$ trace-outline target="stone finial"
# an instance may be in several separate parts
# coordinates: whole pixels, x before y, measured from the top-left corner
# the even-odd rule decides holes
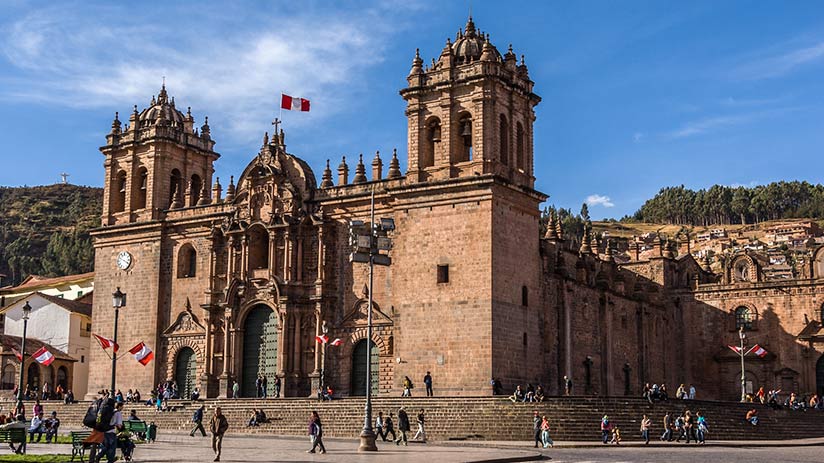
[[[556,225],[556,230],[557,238],[559,241],[564,239],[563,236],[562,224],[561,223],[560,215],[559,213],[557,218]]]
[[[490,43],[488,35],[487,35],[482,48],[482,52],[480,57],[480,61],[495,61],[496,57],[492,44]]]
[[[420,56],[419,49],[416,48],[416,51],[412,66],[409,75],[417,75],[423,73],[423,62]]]
[[[550,211],[549,216],[546,232],[544,238],[553,242],[558,240],[558,236],[556,226],[557,228],[555,213],[555,211]]]
[[[599,256],[600,246],[600,239],[598,235],[594,233],[594,238],[591,245],[592,247],[592,254],[597,256],[598,254]],[[591,230],[591,226],[590,224],[590,228]]]
[[[579,252],[580,255],[586,255],[592,253],[592,245],[589,226],[585,225],[580,247]]]
[[[359,156],[359,161],[356,167],[355,175],[353,179],[353,184],[363,183],[367,181],[365,173],[365,166],[363,163],[363,156],[361,153]]]
[[[397,156],[397,151],[396,147],[393,151],[393,155],[390,164],[388,172],[388,178],[391,179],[400,178],[401,174],[398,157]]]
[[[227,186],[225,202],[230,203],[235,199],[235,186],[233,180],[233,176],[230,176],[230,182],[228,186]]]
[[[377,152],[376,150],[375,157],[372,162],[372,180],[374,181],[382,179],[382,171],[383,163],[378,150]]]
[[[220,203],[221,201],[222,188],[219,181],[219,177],[216,177],[215,183],[213,184],[212,191],[212,196],[214,203]]]
[[[663,246],[663,249],[662,256],[666,258],[672,259],[675,257],[673,251],[673,242],[668,239],[667,239]]]
[[[210,127],[208,123],[208,116],[206,116],[205,119],[204,123],[201,127],[201,131],[200,133],[202,138],[206,139],[210,139]]]
[[[334,186],[332,179],[332,174],[330,166],[330,161],[331,160],[327,159],[325,168],[323,172],[322,177],[321,188],[328,188]]]
[[[348,165],[346,162],[346,158],[344,155],[340,164],[338,167],[338,185],[344,185],[348,184],[348,176],[349,170]]]
[[[606,241],[604,257],[603,261],[615,263],[613,262],[615,262],[614,254],[613,253],[611,240],[607,239]]]
[[[197,206],[202,206],[210,204],[211,200],[209,196],[209,190],[208,185],[201,185],[199,197],[197,202]]]
[[[178,209],[182,207],[183,205],[183,201],[181,191],[181,189],[179,185],[175,185],[175,191],[174,191],[172,203],[170,208],[173,209]]]
[[[116,112],[112,123],[111,130],[111,134],[112,134],[116,135],[121,133],[122,128],[121,123],[119,120],[119,114],[120,113]]]
[[[712,274],[711,263],[710,258],[708,253],[706,253],[703,260],[702,269],[707,272]]]
[[[264,135],[263,140],[262,147],[265,147],[269,145],[269,135],[267,130]]]

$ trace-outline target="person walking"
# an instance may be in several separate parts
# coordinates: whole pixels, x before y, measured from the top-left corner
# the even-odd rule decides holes
[[[256,397],[259,398],[262,396],[262,375],[259,374],[256,379],[255,381],[256,393]]]
[[[607,415],[604,415],[601,421],[602,443],[607,445],[609,442],[612,430],[612,426]]]
[[[387,441],[387,436],[391,433],[392,436],[391,441],[396,441],[396,435],[392,418],[392,413],[390,412],[388,416],[385,418],[384,423],[383,441]]]
[[[706,419],[701,412],[697,412],[697,430],[696,437],[700,445],[704,445],[705,441],[706,433],[708,433],[708,429]]]
[[[432,397],[433,395],[432,382],[432,377],[430,371],[427,371],[426,375],[424,377],[423,381],[425,385],[426,389],[426,396],[428,397]]]
[[[319,447],[319,453],[325,454],[326,450],[322,440],[322,426],[320,418],[316,410],[312,412],[309,424],[309,431],[310,439],[313,444],[311,449],[306,452],[309,453],[315,453],[315,449]]]
[[[396,445],[400,445],[402,441],[405,446],[409,444],[408,443],[407,438],[407,434],[410,430],[410,424],[409,419],[404,407],[400,407],[398,413],[398,424],[399,436],[395,441]]]
[[[697,437],[693,436],[694,430],[694,418],[690,410],[686,410],[684,416],[684,432],[686,436],[686,443],[689,444],[692,437],[697,443]]]
[[[670,442],[668,441],[672,441],[672,420],[669,412],[666,413],[663,419],[664,432],[660,438],[660,440]]]
[[[263,398],[267,398],[268,381],[267,377],[264,373],[261,380],[262,396]]]
[[[694,385],[692,384],[690,384],[688,391],[688,396],[689,400],[695,400],[696,396],[696,389]]]
[[[426,442],[425,423],[425,418],[424,411],[422,408],[417,416],[417,420],[418,428],[416,433],[413,438],[413,440],[418,440],[419,436],[422,442],[424,443]]]
[[[274,384],[275,390],[275,398],[279,398],[280,397],[281,387],[281,380],[279,376],[275,376],[275,380]]]
[[[564,387],[565,395],[569,397],[572,393],[573,385],[572,380],[568,376],[564,376],[563,381],[564,379]]]
[[[194,413],[192,419],[194,426],[190,433],[190,437],[194,437],[195,432],[199,430],[202,436],[202,437],[206,437],[206,433],[202,423],[205,407],[205,405],[201,405]]]
[[[541,439],[543,448],[552,447],[554,446],[554,442],[552,440],[550,436],[550,430],[547,417],[544,415],[541,419],[540,429],[541,433]]]
[[[214,462],[220,461],[220,457],[222,448],[222,443],[224,435],[229,428],[229,424],[226,418],[222,413],[222,408],[217,406],[210,421],[210,431],[212,434],[212,448],[215,455]]]
[[[541,427],[542,419],[537,410],[535,410],[533,414],[533,424],[534,444],[534,448],[538,448],[542,443],[542,438]]]
[[[239,384],[236,382],[238,381],[233,381],[232,391],[232,395],[233,399],[237,399],[239,395]]]
[[[383,413],[379,411],[376,418],[375,423],[375,432],[377,437],[381,437],[384,442],[386,441],[385,435],[383,431],[384,427],[384,420]]]
[[[645,445],[649,443],[649,433],[651,424],[651,420],[646,416],[648,415],[643,415],[641,422],[640,430],[642,437],[645,441]]]
[[[682,416],[678,416],[675,420],[675,430],[678,436],[676,440],[676,442],[680,442],[682,437],[687,437],[685,436],[684,417]]]
[[[411,397],[411,390],[414,386],[411,380],[408,376],[405,376],[405,377],[403,381],[403,390],[402,397]]]

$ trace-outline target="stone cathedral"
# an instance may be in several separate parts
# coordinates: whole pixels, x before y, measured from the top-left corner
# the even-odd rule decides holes
[[[562,375],[571,375],[580,393],[608,395],[637,394],[644,382],[695,383],[705,398],[736,398],[736,356],[727,348],[741,323],[771,351],[768,357],[751,362],[750,386],[784,383],[801,391],[824,387],[824,331],[818,311],[824,301],[824,252],[819,250],[797,292],[782,293],[759,279],[758,260],[745,255],[728,266],[746,265],[752,279],[743,281],[710,272],[709,267],[661,242],[656,257],[620,265],[586,233],[574,247],[552,220],[545,236],[539,236],[540,205],[548,196],[534,189],[533,124],[540,97],[534,93],[527,66],[511,49],[502,54],[471,20],[428,66],[416,52],[401,96],[407,103],[407,171],[402,173],[396,152],[343,158],[334,173],[328,161],[319,181],[308,163],[289,151],[283,129],[267,135],[243,172],[222,184],[212,175],[218,155],[207,118],[199,128],[190,110],[181,111],[164,86],[144,110],[135,106],[125,126],[116,115],[101,151],[105,158],[105,193],[101,227],[94,231],[96,273],[93,324],[97,333],[108,335],[114,329],[110,295],[118,287],[129,296],[120,314],[118,342],[125,349],[143,340],[154,350],[157,359],[145,367],[126,358],[118,364],[118,387],[146,393],[160,382],[174,379],[185,394],[198,386],[205,397],[226,397],[236,381],[243,396],[254,396],[257,376],[280,377],[284,396],[309,396],[319,387],[322,375],[343,396],[363,396],[368,386],[377,394],[399,394],[404,375],[419,383],[428,370],[434,376],[436,394],[490,394],[490,378],[499,378],[507,389],[521,383],[540,383],[557,395]],[[374,191],[376,216],[394,218],[392,266],[375,268],[372,340],[367,338],[366,320],[368,267],[349,261],[349,220],[369,220],[370,198]],[[89,394],[109,386],[110,361],[101,350],[92,350]],[[323,350],[314,338],[325,329],[344,344]],[[370,382],[365,377],[367,358],[373,367]]]

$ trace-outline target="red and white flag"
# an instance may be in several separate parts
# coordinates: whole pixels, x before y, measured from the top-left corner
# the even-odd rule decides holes
[[[317,343],[324,344],[328,343],[329,339],[328,336],[324,335],[319,335],[315,337]]]
[[[735,352],[735,353],[740,355],[741,351],[741,348],[736,346],[728,345],[729,348]]]
[[[108,338],[103,337],[93,333],[93,335],[104,350],[113,347],[113,353],[117,353],[119,348],[118,344],[112,340]]]
[[[47,366],[51,364],[54,360],[54,355],[49,352],[45,347],[42,347],[31,356],[39,363]]]
[[[331,342],[330,345],[335,347],[339,346],[344,343],[342,342],[344,341],[339,338],[337,338]]]
[[[18,360],[22,362],[23,358],[22,354],[16,348],[12,348],[12,350],[15,356]]]
[[[310,101],[307,99],[297,97],[293,97],[282,93],[281,108],[287,110],[292,110],[306,112],[310,111]]]
[[[765,357],[768,353],[765,349],[757,344],[750,349],[750,352],[755,354],[756,355],[761,358]]]
[[[129,350],[129,353],[133,354],[134,358],[140,363],[145,366],[155,357],[152,351],[144,342],[141,342]]]

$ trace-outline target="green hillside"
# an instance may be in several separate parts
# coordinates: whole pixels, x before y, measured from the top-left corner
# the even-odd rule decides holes
[[[93,249],[88,230],[99,225],[102,206],[103,189],[65,184],[57,184],[47,186],[27,187],[0,187],[0,274],[6,275],[2,280],[3,285],[16,284],[28,275],[58,276],[93,271]]]

